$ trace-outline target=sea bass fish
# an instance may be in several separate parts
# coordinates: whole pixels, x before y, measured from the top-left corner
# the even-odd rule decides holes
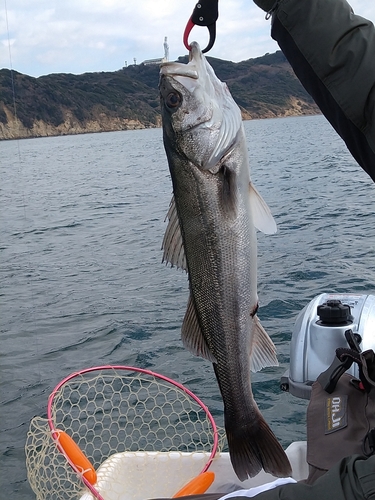
[[[183,344],[194,354],[212,361],[224,404],[225,427],[232,465],[240,481],[255,475],[262,469],[276,476],[288,476],[292,472],[287,456],[262,416],[252,395],[250,372],[278,364],[274,345],[258,320],[256,228],[268,233],[276,232],[276,224],[267,206],[250,181],[248,154],[240,110],[231,96],[227,86],[218,79],[196,43],[192,43],[189,64],[172,62],[163,64],[160,71],[160,89],[164,143],[173,185],[173,197],[168,213],[169,222],[163,241],[164,261],[188,271],[190,294],[181,332]]]

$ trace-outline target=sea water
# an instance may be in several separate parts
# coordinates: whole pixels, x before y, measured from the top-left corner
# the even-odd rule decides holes
[[[211,364],[187,352],[181,344],[180,331],[188,296],[187,274],[162,264],[161,244],[166,225],[165,218],[171,197],[171,183],[160,129],[154,129],[0,142],[1,185],[1,413],[0,417],[1,439],[0,471],[2,496],[9,499],[28,500],[35,498],[27,482],[24,447],[30,420],[34,415],[45,416],[48,396],[59,381],[76,370],[102,364],[122,364],[148,368],[181,382],[198,395],[210,409],[218,423],[222,424],[222,403]],[[351,157],[341,140],[321,116],[249,121],[245,123],[253,182],[269,205],[278,226],[277,234],[268,236],[258,233],[259,250],[258,269],[259,318],[276,344],[280,366],[267,369],[252,376],[254,396],[262,412],[284,447],[294,440],[305,439],[306,402],[280,391],[279,381],[288,366],[291,331],[297,314],[313,297],[322,292],[375,293],[375,190],[372,182]]]

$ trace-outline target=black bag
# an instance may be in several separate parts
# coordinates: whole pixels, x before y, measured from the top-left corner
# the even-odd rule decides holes
[[[368,457],[375,454],[375,354],[371,349],[362,353],[355,349],[340,348],[336,350],[336,358],[328,369],[320,375],[312,387],[312,392],[307,412],[307,461],[309,465],[309,476],[306,482],[311,485],[315,480],[326,472],[336,463],[345,457],[356,454]],[[344,372],[351,366],[354,361],[359,367],[359,380]]]

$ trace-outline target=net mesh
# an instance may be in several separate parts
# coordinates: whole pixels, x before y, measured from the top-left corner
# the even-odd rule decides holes
[[[98,478],[96,487],[106,500],[135,499],[145,498],[145,484],[160,485],[161,489],[151,489],[154,496],[172,495],[178,490],[176,478],[180,473],[182,484],[199,473],[210,456],[214,442],[214,433],[211,422],[204,408],[182,389],[150,374],[114,369],[105,369],[98,371],[78,374],[63,384],[54,395],[51,408],[53,427],[69,434],[97,470]],[[63,453],[57,447],[46,419],[35,417],[30,424],[26,445],[26,462],[29,482],[38,500],[57,499],[79,499],[85,490],[80,475],[74,472]],[[120,493],[121,485],[117,485],[114,476],[121,470],[119,481],[126,485],[126,493]]]

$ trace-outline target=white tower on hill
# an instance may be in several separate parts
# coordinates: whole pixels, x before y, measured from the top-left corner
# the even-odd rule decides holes
[[[158,65],[165,62],[169,61],[169,46],[167,41],[167,37],[165,35],[164,40],[164,57],[155,59],[149,59],[142,62],[142,64],[147,65]]]
[[[169,46],[167,41],[167,37],[165,37],[164,40],[164,62],[170,61],[169,60]]]

